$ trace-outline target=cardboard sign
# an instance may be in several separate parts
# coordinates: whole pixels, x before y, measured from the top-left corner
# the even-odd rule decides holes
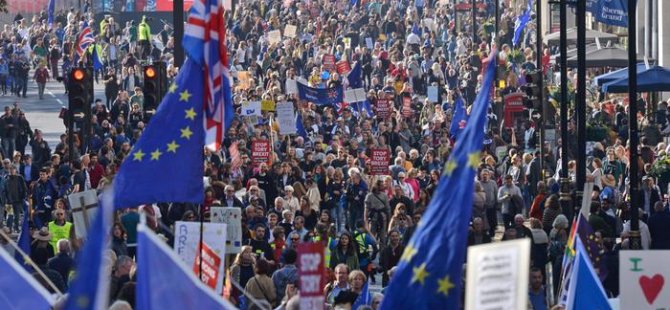
[[[297,80],[293,79],[287,79],[285,83],[286,94],[288,95],[293,94],[297,94],[298,92]]]
[[[296,120],[293,103],[291,102],[281,102],[276,105],[277,113],[277,122],[279,123],[280,135],[296,134]]]
[[[515,240],[468,247],[467,262],[466,296],[465,305],[465,310],[486,309],[508,309],[523,310],[527,309],[530,254],[530,239],[525,238],[520,240]]]
[[[200,222],[186,222],[178,221],[174,223],[175,229],[174,249],[177,254],[189,267],[199,263],[195,263],[198,252],[198,245],[200,241]],[[217,276],[224,275],[224,266],[223,259],[225,256],[226,224],[220,223],[204,223],[203,236],[203,240],[210,248],[221,260]],[[217,293],[222,295],[223,289],[223,281],[219,278],[215,280]],[[196,276],[199,274],[196,271]],[[203,264],[203,271],[205,266]]]
[[[389,175],[390,150],[386,149],[376,148],[370,148],[370,157],[368,160],[370,164],[370,175]]]
[[[314,309],[319,310],[324,308],[324,299],[323,288],[325,284],[324,277],[325,266],[324,257],[324,246],[320,243],[300,243],[297,247],[297,264],[300,282],[300,309]]]
[[[376,101],[376,106],[375,104],[376,112],[377,116],[382,119],[386,119],[390,117],[393,111],[392,104],[388,99],[380,99]]]
[[[216,290],[217,281],[219,277],[219,272],[221,265],[221,257],[203,242],[200,242],[193,265],[193,270],[197,277],[199,277],[201,281],[211,288]],[[200,262],[202,262],[202,267],[200,266]],[[202,261],[201,258],[201,253],[202,255]]]
[[[362,102],[366,100],[367,98],[365,90],[362,88],[358,88],[356,89],[349,89],[344,92],[344,102],[347,103],[351,103]]]
[[[620,258],[619,266],[620,276],[620,309],[666,309],[670,308],[670,265],[667,264],[670,259],[670,250],[637,251],[629,250],[619,252]]]
[[[279,43],[281,40],[281,34],[280,30],[273,30],[269,32],[268,33],[268,40],[271,45]]]
[[[286,25],[284,31],[284,36],[291,38],[295,38],[296,36],[297,31],[297,27],[294,25]]]
[[[438,101],[438,97],[439,91],[438,86],[428,86],[427,89],[427,96],[428,100],[432,103],[437,103]]]
[[[73,193],[68,196],[68,201],[72,211],[73,223],[75,230],[75,234],[77,238],[86,238],[89,229],[93,222],[98,210],[98,205],[97,190],[88,190],[81,192]]]
[[[215,223],[225,223],[227,228],[226,239],[226,253],[231,254],[240,253],[242,244],[241,209],[234,207],[211,207],[210,210],[211,214],[210,218],[210,222]],[[221,202],[225,204],[225,201]]]
[[[268,140],[253,140],[251,146],[251,155],[252,163],[254,167],[259,167],[261,163],[266,163],[271,166],[271,153],[272,155],[271,142]]]
[[[350,65],[347,60],[342,60],[338,62],[337,61],[336,66],[337,72],[341,75],[348,73],[351,69]]]
[[[322,59],[322,66],[324,70],[331,71],[335,70],[336,67],[335,62],[336,64],[336,59],[334,55],[332,54],[325,54]]]
[[[238,83],[237,88],[241,90],[248,90],[251,86],[251,75],[249,71],[238,71],[237,74]]]
[[[242,102],[241,111],[241,116],[250,116],[254,115],[257,116],[261,116],[261,102],[259,101],[251,101],[247,102]]]
[[[261,110],[264,111],[275,111],[276,107],[276,103],[272,100],[262,100],[261,103]]]
[[[413,115],[413,111],[411,106],[412,100],[410,97],[403,97],[403,102],[402,113],[403,117],[408,118],[412,116]]]

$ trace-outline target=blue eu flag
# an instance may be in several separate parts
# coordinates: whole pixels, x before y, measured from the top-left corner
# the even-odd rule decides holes
[[[29,225],[29,210],[27,202],[24,202],[24,212],[22,225],[21,232],[18,239],[17,244],[20,249],[27,255],[31,255],[31,241]],[[22,254],[18,250],[15,253],[15,258],[19,264],[20,264],[28,271],[32,273],[33,269],[30,264],[28,264]]]
[[[608,310],[612,309],[608,301],[608,299],[603,287],[591,263],[584,245],[579,237],[575,239],[576,247],[576,251],[575,264],[572,270],[571,283],[568,294],[568,300],[567,309],[581,309]]]
[[[180,202],[201,203],[204,199],[204,195],[202,155],[204,142],[203,111],[203,69],[188,58],[175,81],[169,88],[164,99],[137,143],[124,161],[114,181],[114,203],[117,208],[136,207],[143,204],[162,202]]]
[[[74,279],[71,284],[69,294],[65,308],[67,310],[81,310],[106,309],[109,302],[109,290],[110,276],[105,259],[105,253],[109,248],[108,246],[113,217],[113,204],[111,200],[113,194],[110,190],[103,193],[102,199],[87,238],[81,251],[78,256],[77,263],[78,267]]]
[[[475,174],[480,162],[480,151],[482,147],[489,103],[489,97],[496,71],[495,58],[497,54],[494,50],[486,71],[481,89],[473,105],[470,121],[460,135],[460,139],[446,164],[438,186],[427,210],[418,224],[417,229],[406,247],[383,300],[382,309],[459,309],[461,298],[461,279],[467,241],[468,225],[471,214]]]
[[[231,304],[197,279],[195,275],[176,255],[174,251],[170,248],[142,223],[138,227],[138,244],[137,265],[141,267],[137,269],[136,304],[136,309],[141,310],[164,309],[238,309]],[[150,268],[140,268],[145,265]]]
[[[344,97],[343,94],[343,89],[341,85],[329,88],[314,88],[304,84],[302,82],[298,82],[298,91],[300,99],[309,101],[314,103],[318,105],[334,105],[342,102]]]
[[[348,83],[350,88],[354,89],[363,87],[362,78],[362,68],[360,62],[356,62],[354,66],[350,71],[347,76]]]
[[[519,41],[520,40],[522,31],[530,20],[531,16],[532,0],[529,0],[528,4],[526,9],[521,16],[518,16],[515,22],[515,25],[513,39],[513,46],[517,46]]]
[[[3,273],[0,277],[0,309],[50,309],[55,301],[49,292],[29,273],[20,265],[4,250],[0,248],[0,269]]]
[[[459,96],[455,101],[454,106],[454,110],[452,120],[450,127],[450,134],[455,140],[458,136],[458,135],[463,128],[465,128],[465,124],[467,123],[467,116],[462,97]]]

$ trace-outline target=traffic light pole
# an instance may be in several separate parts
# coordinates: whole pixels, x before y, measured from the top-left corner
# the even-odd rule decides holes
[[[540,156],[539,165],[541,173],[541,180],[544,180],[544,162],[545,152],[544,148],[545,138],[545,120],[546,122],[545,113],[544,86],[544,73],[542,61],[542,52],[543,48],[542,37],[542,27],[541,0],[536,0],[536,53],[537,67],[540,73],[540,78],[538,82],[538,91],[540,103],[540,112],[541,118],[539,124],[539,140]],[[534,187],[534,184],[530,185]]]
[[[572,209],[570,204],[571,198],[571,182],[568,176],[568,150],[569,146],[568,121],[568,112],[569,108],[568,93],[567,60],[567,0],[560,0],[560,36],[559,40],[560,54],[560,91],[561,95],[560,110],[561,153],[560,154],[561,161],[560,176],[560,201],[563,212],[569,212],[565,215],[572,220]]]
[[[175,39],[174,50],[174,66],[181,67],[184,61],[185,57],[184,50],[181,43],[183,39],[184,31],[184,0],[173,0],[173,16],[174,32],[173,34]]]
[[[629,65],[628,72],[629,88],[628,92],[629,104],[629,166],[629,173],[631,200],[630,202],[631,218],[631,226],[630,243],[631,249],[641,249],[641,239],[639,227],[639,207],[638,203],[640,200],[638,166],[638,127],[637,116],[638,112],[637,99],[637,69],[636,30],[637,0],[628,0],[628,59]]]
[[[577,76],[577,98],[576,107],[577,131],[576,188],[576,198],[574,202],[575,213],[581,208],[584,184],[586,180],[586,88],[586,33],[586,1],[576,1],[577,9],[577,57],[578,61]],[[561,55],[562,59],[568,55]]]
[[[475,52],[478,39],[477,30],[476,13],[476,9],[477,11],[476,4],[476,0],[472,0],[471,2],[472,6],[472,31],[473,35],[472,44],[473,52]]]

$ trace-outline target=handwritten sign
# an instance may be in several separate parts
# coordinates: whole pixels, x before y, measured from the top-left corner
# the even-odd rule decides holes
[[[297,28],[295,25],[286,25],[284,31],[284,35],[287,37],[292,38],[296,38]]]
[[[267,163],[269,166],[271,163],[271,145],[269,140],[254,140],[251,145],[251,157],[253,166],[256,167],[260,166],[261,163]]]
[[[380,99],[376,101],[376,106],[375,104],[376,112],[377,116],[382,119],[386,119],[390,117],[392,113],[392,103],[387,99]]]
[[[334,55],[332,54],[325,54],[322,59],[322,66],[324,70],[332,71],[335,70],[336,67],[335,62],[336,64],[336,59]]]
[[[268,33],[268,40],[271,45],[279,43],[281,40],[281,34],[280,30],[273,30],[269,32]]]
[[[280,134],[285,135],[292,134],[296,134],[296,120],[294,111],[294,107],[292,102],[281,102],[276,105],[277,113],[277,121],[279,124]]]
[[[241,250],[242,237],[241,216],[241,209],[234,207],[211,207],[210,210],[211,214],[210,218],[210,222],[217,223],[225,223],[227,228],[226,239],[226,253],[233,254],[239,253]]]
[[[620,309],[670,309],[670,267],[667,262],[670,260],[670,250],[638,251],[628,250],[619,252],[620,290]]]
[[[312,309],[321,310],[324,306],[324,299],[323,288],[325,284],[324,277],[325,264],[324,261],[324,246],[320,243],[300,243],[297,247],[298,258],[297,263],[299,273],[300,287],[300,309]]]
[[[187,222],[177,221],[175,224],[175,238],[174,249],[177,254],[189,267],[199,263],[199,260],[196,264],[196,258],[199,252],[197,248],[200,241],[200,223],[196,222]],[[218,257],[223,259],[226,253],[225,249],[226,231],[227,231],[226,224],[220,223],[204,223],[203,236],[203,240]],[[216,279],[216,290],[218,294],[222,294],[223,290],[223,281]],[[224,264],[222,259],[216,276],[224,274]],[[196,276],[199,274],[196,271]]]
[[[530,239],[522,239],[469,247],[467,257],[466,301],[465,310],[486,309],[510,309],[523,310],[527,309],[530,254]]]
[[[201,280],[205,284],[215,290],[219,276],[219,272],[221,265],[221,257],[215,252],[205,243],[201,241],[193,264],[193,271]],[[201,246],[202,250],[199,250]]]
[[[389,175],[390,149],[374,148],[370,148],[370,156],[369,160],[370,166],[370,175]]]
[[[298,94],[298,91],[297,80],[293,79],[287,79],[285,83],[286,94],[288,95],[293,94]]]

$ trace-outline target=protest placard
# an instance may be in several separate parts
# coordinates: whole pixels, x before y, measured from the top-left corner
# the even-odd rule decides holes
[[[210,207],[210,222],[217,223],[225,223],[227,228],[226,239],[226,253],[231,254],[235,254],[241,251],[242,236],[241,217],[241,209],[236,207]],[[225,201],[223,201],[224,205]]]
[[[413,111],[411,105],[412,101],[411,97],[403,97],[403,101],[402,112],[403,117],[408,118],[412,116],[413,115]]]
[[[427,89],[427,96],[428,100],[432,103],[437,103],[438,101],[438,97],[439,91],[438,86],[428,86]]]
[[[345,48],[351,48],[351,38],[349,37],[345,37],[341,39],[344,44]]]
[[[375,47],[374,46],[373,41],[371,37],[367,37],[365,38],[366,46],[367,48],[371,50]]]
[[[254,167],[258,167],[262,163],[266,163],[270,166],[272,157],[271,156],[272,152],[270,140],[253,140],[251,146],[251,155],[252,163]]]
[[[286,25],[284,31],[284,36],[291,38],[295,38],[296,36],[297,31],[297,27],[294,25]]]
[[[376,110],[376,114],[378,118],[385,119],[389,118],[391,116],[393,108],[392,107],[392,103],[387,99],[379,99],[378,101],[377,99],[375,106]]]
[[[296,121],[293,103],[291,102],[280,102],[276,104],[277,120],[279,124],[280,134],[284,135],[296,133]]]
[[[261,103],[261,110],[264,111],[275,111],[276,107],[276,105],[275,101],[271,100],[262,100]]]
[[[465,310],[486,309],[496,309],[527,310],[530,257],[530,239],[522,239],[468,247],[467,262],[466,297]]]
[[[238,71],[237,73],[237,77],[238,81],[237,88],[240,90],[248,90],[251,86],[251,75],[249,71]]]
[[[288,79],[288,77],[285,84],[286,90],[286,94],[290,95],[291,94],[297,94],[298,92],[297,80],[293,79]]]
[[[96,190],[89,190],[87,191],[79,192],[68,195],[68,201],[72,211],[73,223],[75,230],[75,234],[77,238],[85,239],[88,231],[93,222],[98,209],[98,202]]]
[[[324,70],[331,71],[335,70],[335,66],[336,60],[335,56],[332,54],[325,54],[322,59],[322,66]]]
[[[300,286],[300,309],[313,309],[320,310],[324,308],[324,299],[323,288],[325,284],[324,277],[325,262],[324,261],[324,246],[320,243],[300,243],[297,247],[298,258],[297,259],[297,265],[299,273]]]
[[[670,250],[639,251],[627,250],[619,252],[620,296],[620,309],[670,309],[670,285],[666,285],[666,279],[670,281],[670,265],[667,264],[670,259]]]
[[[371,148],[370,151],[369,164],[370,162],[370,175],[389,175],[389,171],[390,153],[389,149],[383,148]]]
[[[241,111],[241,115],[244,116],[250,116],[254,115],[257,116],[261,116],[261,102],[259,101],[244,101],[246,102],[242,102]]]
[[[198,245],[200,241],[200,223],[196,222],[186,222],[178,221],[174,224],[175,230],[174,249],[177,254],[188,267],[200,263],[195,261],[198,254]],[[225,250],[226,230],[227,232],[226,224],[220,223],[204,223],[203,228],[203,240],[212,251],[221,258],[221,261],[217,275],[219,278],[215,280],[216,286],[216,292],[221,295],[223,291],[223,283],[220,276],[224,274],[224,260],[226,252]],[[198,272],[195,272],[196,276],[198,276]]]
[[[216,289],[217,281],[219,278],[219,272],[221,268],[221,264],[222,260],[220,256],[208,246],[205,242],[200,242],[193,264],[193,271],[200,279],[204,283],[212,289]]]
[[[271,45],[279,43],[281,40],[281,34],[280,30],[273,30],[269,32],[268,33],[268,40]]]
[[[337,72],[342,75],[347,74],[351,69],[349,62],[345,60],[342,60],[338,62],[337,61],[336,66]]]

